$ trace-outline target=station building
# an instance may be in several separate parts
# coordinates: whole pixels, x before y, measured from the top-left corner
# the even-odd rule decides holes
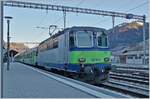
[[[139,65],[144,63],[143,58],[144,58],[143,51],[139,51],[129,50],[130,51],[124,50],[126,51],[121,51],[113,53],[112,60],[113,63],[117,63],[128,64],[139,64]],[[146,50],[146,64],[149,64],[149,50]]]

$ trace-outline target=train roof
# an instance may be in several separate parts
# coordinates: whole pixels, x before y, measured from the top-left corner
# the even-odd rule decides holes
[[[96,31],[105,30],[103,31],[107,30],[103,28],[93,27],[80,26],[75,26],[68,29],[73,30],[91,30]]]
[[[44,42],[51,38],[54,38],[65,33],[65,31],[72,31],[83,30],[87,30],[91,31],[89,30],[96,31],[106,31],[106,29],[102,28],[95,27],[81,26],[75,26],[73,27],[67,28],[61,31],[60,31],[57,33],[48,38],[40,43],[39,45],[43,44]]]

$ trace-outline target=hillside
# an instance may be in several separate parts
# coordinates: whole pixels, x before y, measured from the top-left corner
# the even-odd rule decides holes
[[[140,22],[133,22],[129,23],[125,23],[118,25],[114,28],[115,32],[113,33],[112,34],[112,29],[109,30],[109,35],[108,33],[110,47],[113,51],[113,49],[120,50],[124,48],[129,46],[133,46],[138,43],[142,41],[143,41],[143,24]],[[146,23],[146,39],[150,38],[149,37],[149,25],[150,24]]]

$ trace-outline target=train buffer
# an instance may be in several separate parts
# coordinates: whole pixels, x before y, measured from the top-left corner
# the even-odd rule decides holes
[[[93,87],[89,86],[87,87],[77,83],[73,82],[70,81],[72,80],[62,79],[65,77],[59,78],[58,76],[52,75],[49,74],[38,69],[19,63],[18,63],[15,62],[10,64],[10,69],[8,72],[6,69],[6,64],[4,64],[4,74],[3,83],[4,81],[3,90],[4,88],[3,93],[4,98],[92,98],[99,97],[108,98],[117,97],[124,98],[128,96],[121,95],[117,93],[113,93],[104,91],[97,91],[101,89],[94,89],[96,90],[92,89],[96,87],[97,86]]]

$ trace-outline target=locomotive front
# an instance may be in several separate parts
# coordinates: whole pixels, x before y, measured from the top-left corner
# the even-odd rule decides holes
[[[101,82],[106,80],[108,77],[109,72],[111,68],[111,61],[110,63],[111,52],[108,47],[108,39],[107,32],[105,29],[93,28],[79,28],[71,31],[69,35],[69,48],[70,52],[69,57],[69,62],[77,71],[80,75],[81,78],[86,80],[87,81]]]

